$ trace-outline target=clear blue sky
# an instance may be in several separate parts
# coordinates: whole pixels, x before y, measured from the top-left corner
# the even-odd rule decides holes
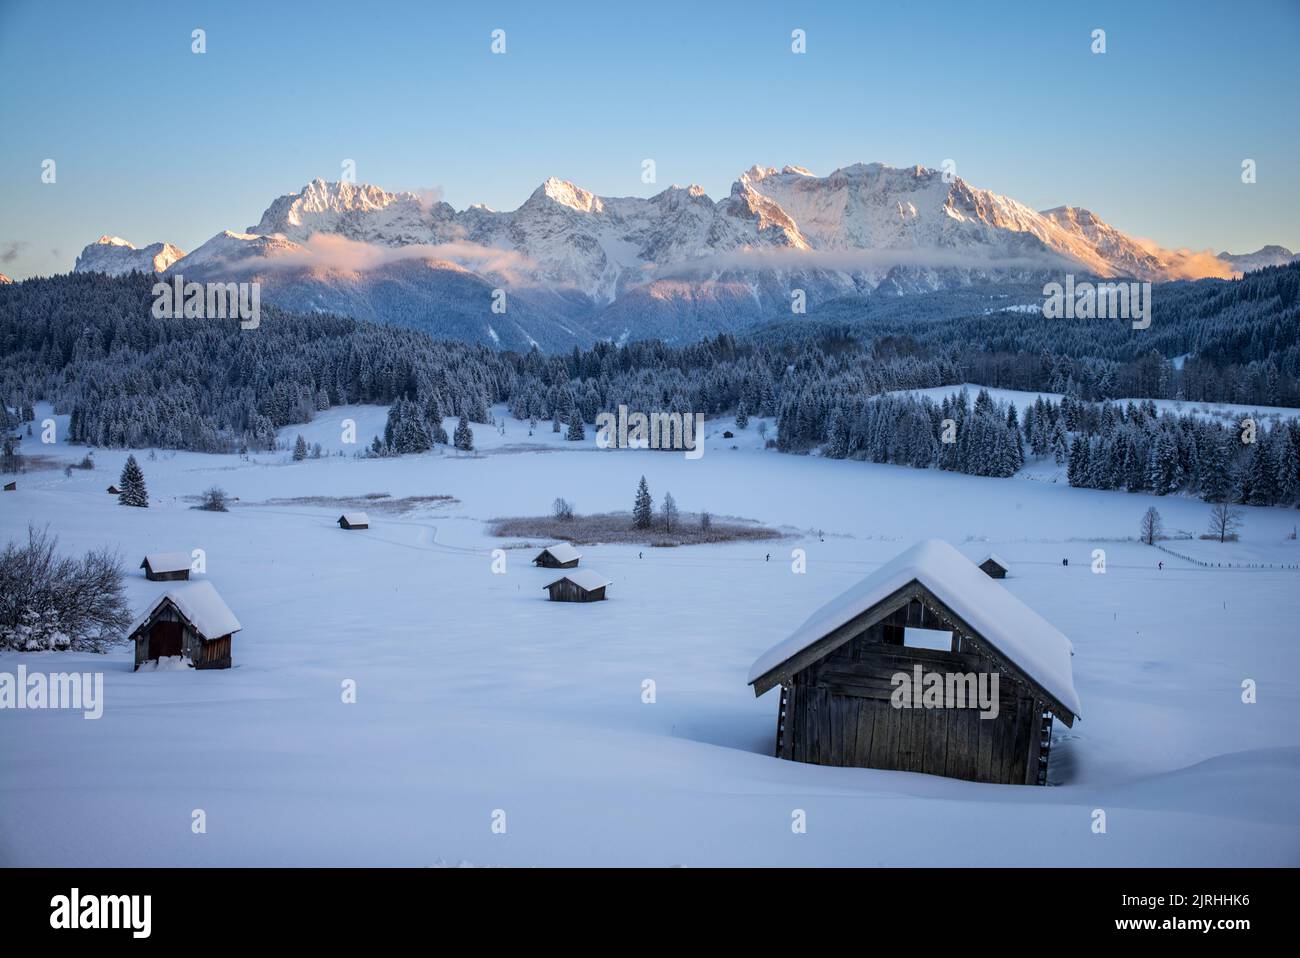
[[[699,183],[716,200],[749,165],[802,165],[821,175],[856,161],[936,166],[951,157],[964,179],[1043,209],[1065,203],[1089,207],[1120,229],[1172,246],[1249,251],[1271,241],[1300,249],[1299,0],[1169,3],[750,2],[635,3],[241,2],[0,0],[0,272],[17,277],[68,270],[81,246],[108,232],[140,245],[164,239],[189,250],[223,228],[247,229],[272,199],[318,176],[337,180],[343,159],[356,159],[358,180],[393,189],[438,188],[458,210],[475,201],[512,210],[549,174],[606,195],[647,195],[672,183]],[[488,51],[493,28],[507,30],[507,55]],[[1258,183],[1239,182],[1244,157],[1258,161]],[[191,30],[206,29],[208,53],[191,54]],[[657,186],[639,180],[644,157],[657,161]],[[807,30],[807,54],[789,51],[793,28]],[[1107,53],[1090,53],[1092,29],[1107,30]],[[41,184],[41,161],[57,160],[57,184]]]

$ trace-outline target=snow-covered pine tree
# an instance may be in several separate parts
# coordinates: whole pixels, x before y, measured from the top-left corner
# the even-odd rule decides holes
[[[1296,463],[1298,456],[1296,441],[1287,425],[1280,425],[1275,428],[1272,443],[1274,455],[1274,487],[1277,503],[1289,506],[1295,499],[1300,485],[1300,479],[1297,475]]]
[[[1107,484],[1109,477],[1109,451],[1108,444],[1104,438],[1096,437],[1089,439],[1088,472],[1083,484],[1088,488],[1099,489],[1105,489],[1110,488]]]
[[[1232,473],[1227,444],[1221,430],[1217,427],[1212,427],[1201,444],[1200,459],[1200,490],[1203,501],[1220,504],[1230,498],[1233,490],[1232,481]]]
[[[566,439],[568,441],[582,441],[585,437],[585,433],[582,418],[579,410],[575,407],[570,414]]]
[[[302,461],[306,459],[308,455],[308,448],[303,434],[298,434],[295,443],[292,457],[294,461]]]
[[[1089,451],[1087,441],[1081,436],[1076,436],[1071,446],[1067,470],[1067,481],[1070,486],[1079,487],[1085,485],[1088,476],[1089,462]]]
[[[735,424],[737,428],[742,430],[747,429],[749,418],[748,406],[743,397],[740,401],[735,419]]]
[[[1244,491],[1244,502],[1253,505],[1268,506],[1275,502],[1274,481],[1274,471],[1272,466],[1270,450],[1270,445],[1262,434],[1253,445],[1247,459],[1247,487]]]
[[[1030,455],[1034,458],[1043,458],[1050,450],[1050,440],[1049,425],[1042,416],[1041,396],[1034,406],[1028,406],[1024,419],[1024,434],[1029,445]]]
[[[430,391],[422,397],[422,416],[427,426],[431,442],[446,445],[449,441],[446,431],[443,425],[443,416],[442,407],[436,392]]]
[[[636,493],[633,511],[634,527],[641,529],[649,529],[653,520],[653,503],[644,474],[640,480]]]
[[[1012,456],[1014,467],[1008,475],[1012,475],[1024,466],[1024,446],[1017,414],[1015,403],[1008,403],[1006,426],[1010,436]]]
[[[825,443],[822,454],[829,458],[842,459],[846,457],[848,452],[848,432],[847,423],[840,406],[836,405],[832,410],[828,419],[826,429]]]
[[[119,504],[136,507],[148,507],[148,495],[143,474],[133,454],[131,454],[126,461],[119,480]]]
[[[1177,492],[1182,486],[1185,478],[1179,458],[1177,442],[1171,429],[1162,428],[1158,437],[1152,446],[1149,463],[1149,481],[1151,489],[1156,495],[1167,495]]]
[[[454,437],[455,448],[464,451],[469,451],[473,450],[473,434],[466,415],[462,415],[455,430]]]
[[[1057,466],[1065,465],[1068,455],[1068,438],[1067,431],[1061,418],[1058,418],[1052,427],[1050,438],[1050,448]]]

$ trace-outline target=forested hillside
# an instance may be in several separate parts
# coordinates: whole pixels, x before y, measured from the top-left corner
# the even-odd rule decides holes
[[[0,395],[21,420],[43,398],[71,415],[71,441],[103,446],[153,446],[209,451],[270,448],[277,429],[343,403],[394,404],[389,427],[373,454],[418,452],[444,440],[443,416],[489,422],[491,405],[505,402],[515,418],[567,423],[575,412],[588,424],[623,403],[633,410],[776,417],[778,448],[987,474],[1011,475],[1027,454],[1069,459],[1074,484],[1168,492],[1189,488],[1210,498],[1289,501],[1294,497],[1295,427],[1262,425],[1259,444],[1242,446],[1228,426],[1156,412],[1153,405],[1109,403],[1116,397],[1300,406],[1299,264],[1253,272],[1241,281],[1168,284],[1159,288],[1152,327],[1134,331],[1126,321],[1050,321],[1032,313],[998,311],[967,319],[906,320],[908,300],[853,323],[789,323],[746,339],[723,334],[685,347],[643,340],[554,355],[506,352],[431,338],[413,330],[324,315],[297,315],[266,307],[259,329],[244,331],[234,322],[154,319],[150,314],[152,277],[68,275],[0,287]],[[1024,421],[983,397],[942,402],[881,393],[970,382],[1063,394],[1066,400],[1037,407]],[[962,423],[955,444],[943,443],[943,421]]]

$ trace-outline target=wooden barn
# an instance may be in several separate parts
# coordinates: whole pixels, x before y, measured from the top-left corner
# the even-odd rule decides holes
[[[580,602],[604,601],[607,586],[611,584],[610,580],[591,570],[579,570],[570,573],[546,586],[551,601]]]
[[[997,555],[993,553],[989,553],[985,558],[980,561],[979,568],[983,571],[990,577],[996,579],[1002,579],[1006,577],[1009,571],[1009,564]]]
[[[794,634],[759,658],[748,679],[757,696],[780,685],[776,756],[808,763],[914,771],[983,782],[1045,785],[1053,718],[1071,728],[1079,713],[1079,701],[1072,682],[1072,642],[946,542],[933,540],[916,544],[811,616]]]
[[[341,529],[354,530],[368,529],[369,525],[367,513],[362,512],[354,512],[341,515],[337,521]]]
[[[111,495],[120,495],[121,491],[119,487],[115,484],[111,484],[106,491]]]
[[[578,566],[581,555],[572,545],[566,542],[562,542],[545,548],[534,558],[533,563],[538,566],[546,568],[574,568]]]
[[[16,491],[17,487],[16,481],[11,481],[4,484],[4,491]]]
[[[185,552],[170,552],[168,553],[155,553],[146,555],[139,566],[145,570],[146,578],[152,581],[188,580],[191,567],[191,557]]]
[[[232,662],[231,650],[233,634],[242,628],[210,582],[200,581],[174,587],[161,596],[137,622],[128,635],[135,644],[135,669],[139,670],[142,664],[168,656],[180,656],[187,660],[190,666],[199,669],[230,669]]]

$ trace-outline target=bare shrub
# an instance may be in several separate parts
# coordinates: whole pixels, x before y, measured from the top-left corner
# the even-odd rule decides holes
[[[22,651],[69,650],[100,652],[123,638],[130,619],[122,588],[123,571],[119,554],[108,549],[92,550],[80,558],[56,555],[57,538],[49,535],[48,530],[29,525],[26,545],[11,540],[0,554],[0,648]]]
[[[1209,537],[1222,543],[1228,541],[1237,539],[1237,529],[1241,526],[1242,518],[1242,511],[1233,507],[1226,503],[1217,503],[1212,507],[1209,524]]]
[[[222,512],[228,512],[228,497],[225,491],[217,486],[213,486],[203,492],[200,498],[200,504],[194,508],[205,511]]]
[[[1149,507],[1143,516],[1140,525],[1140,540],[1149,545],[1153,545],[1156,539],[1161,537],[1163,525],[1159,512],[1153,507]]]

